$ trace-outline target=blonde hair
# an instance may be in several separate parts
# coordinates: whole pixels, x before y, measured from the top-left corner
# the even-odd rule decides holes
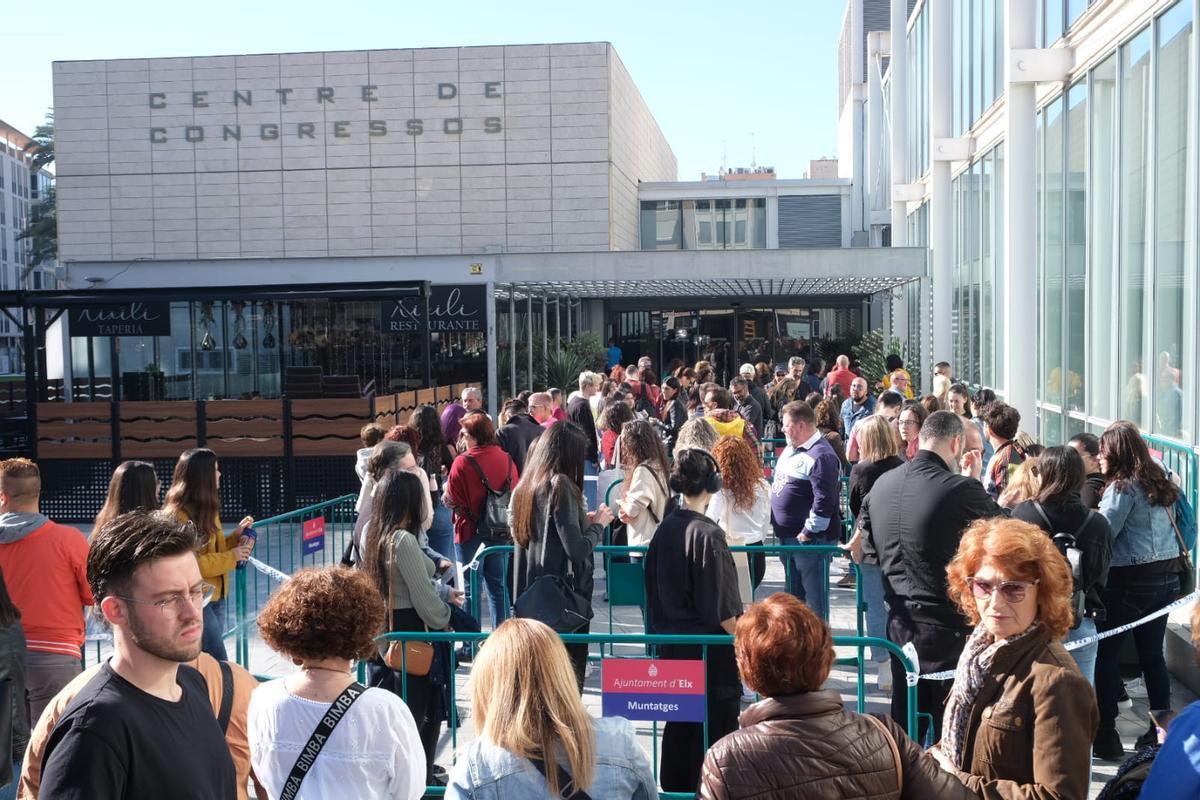
[[[872,462],[881,460],[898,454],[900,447],[899,435],[894,426],[884,417],[877,415],[872,415],[856,423],[855,427],[861,460],[865,462]]]
[[[679,430],[674,448],[674,453],[686,449],[698,449],[710,452],[720,438],[714,427],[704,417],[695,417],[684,423]]]
[[[511,618],[503,623],[489,636],[476,659],[472,671],[472,716],[476,729],[483,738],[518,757],[544,761],[546,777],[551,795],[559,796],[557,753],[560,745],[574,786],[582,790],[591,784],[595,769],[595,736],[591,718],[584,709],[570,660],[562,641],[552,629],[535,619]]]
[[[1040,492],[1041,480],[1037,457],[1029,456],[1012,471],[1008,484],[997,501],[999,505],[1005,508],[1012,508],[1027,500],[1035,499]]]

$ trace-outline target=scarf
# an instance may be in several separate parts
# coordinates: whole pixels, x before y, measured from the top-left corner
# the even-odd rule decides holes
[[[940,746],[942,752],[952,759],[959,769],[967,770],[966,755],[964,751],[966,733],[974,704],[999,650],[1029,636],[1041,626],[1035,621],[1026,631],[1009,639],[995,639],[982,624],[977,625],[971,634],[960,657],[955,673],[954,683],[947,701],[943,721],[943,734]]]

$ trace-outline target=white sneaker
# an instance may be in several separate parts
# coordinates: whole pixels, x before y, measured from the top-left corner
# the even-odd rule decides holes
[[[880,691],[886,693],[890,693],[892,689],[893,683],[890,660],[888,661],[878,662],[878,677],[877,684]]]

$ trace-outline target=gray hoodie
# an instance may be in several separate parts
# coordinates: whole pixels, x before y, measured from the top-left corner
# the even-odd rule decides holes
[[[0,544],[9,544],[21,540],[48,522],[48,518],[44,515],[34,512],[7,512],[0,515]]]

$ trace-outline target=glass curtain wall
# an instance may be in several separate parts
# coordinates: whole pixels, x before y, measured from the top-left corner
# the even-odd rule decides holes
[[[766,245],[766,198],[734,198],[736,199],[643,201],[641,205],[641,250],[744,249],[764,249]]]
[[[1037,119],[1037,178],[1039,345],[1037,368],[1041,439],[1051,445],[1078,431],[1101,429],[1111,420],[1124,418],[1159,436],[1195,442],[1196,338],[1196,214],[1195,75],[1193,2],[1182,0],[1164,11],[1040,110]],[[986,230],[980,230],[984,284],[981,319],[988,314]],[[1061,6],[1068,25],[1085,6],[1073,3]],[[981,210],[987,206],[987,161],[983,161]],[[970,294],[958,293],[955,298],[969,311]],[[996,348],[1002,347],[1003,333],[997,329]]]
[[[1003,52],[1004,30],[1004,3],[1000,0],[974,0],[953,3],[952,82],[953,105],[952,124],[956,135],[963,136],[1003,92],[1003,66],[1000,60]]]
[[[956,305],[954,319],[955,355],[954,369],[956,376],[967,382],[991,386],[999,385],[996,365],[1002,358],[1003,329],[1002,296],[1003,284],[1002,265],[997,248],[1003,233],[1002,151],[998,146],[984,154],[954,179],[956,252],[954,297]]]
[[[909,64],[908,109],[908,182],[913,183],[929,170],[929,88],[929,25],[928,4],[923,4],[909,27],[907,51]],[[915,243],[910,235],[910,243]]]

